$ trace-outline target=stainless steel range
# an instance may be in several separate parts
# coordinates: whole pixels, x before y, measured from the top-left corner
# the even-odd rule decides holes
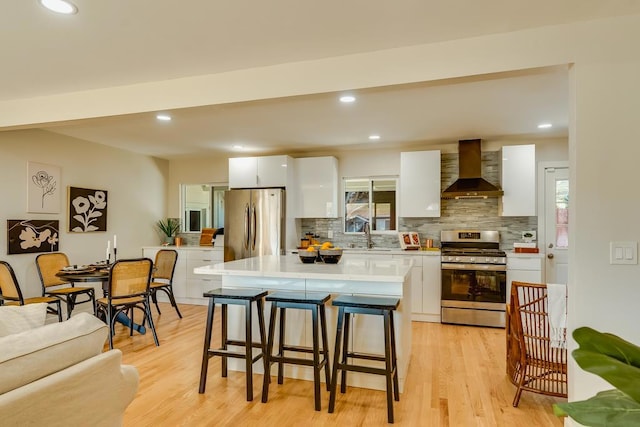
[[[442,274],[441,323],[446,323],[498,327],[505,327],[506,281],[506,253],[499,249],[499,231],[455,230],[441,232],[441,266]]]

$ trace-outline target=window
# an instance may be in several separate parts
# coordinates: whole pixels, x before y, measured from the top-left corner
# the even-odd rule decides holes
[[[365,224],[369,223],[372,232],[397,231],[397,223],[396,208],[397,202],[396,198],[397,178],[360,178],[358,179],[344,179],[344,196],[345,220],[344,231],[348,233],[353,232],[363,232]]]
[[[182,184],[182,232],[200,232],[204,228],[224,228],[224,193],[228,186],[222,186],[207,184]]]

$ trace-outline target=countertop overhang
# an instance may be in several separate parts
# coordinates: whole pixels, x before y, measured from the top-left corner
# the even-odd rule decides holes
[[[343,259],[337,264],[328,264],[320,263],[306,264],[302,263],[297,255],[287,255],[283,256],[272,255],[249,258],[194,268],[194,274],[211,275],[227,275],[257,277],[290,278],[381,282],[403,282],[411,269],[413,262],[410,258],[396,259],[357,258],[351,259]]]

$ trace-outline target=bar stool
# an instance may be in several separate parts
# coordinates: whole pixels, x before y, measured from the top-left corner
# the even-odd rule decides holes
[[[314,380],[314,389],[315,411],[321,411],[320,382],[320,373],[323,367],[325,371],[327,392],[330,387],[330,379],[329,356],[326,321],[325,304],[330,298],[330,294],[324,293],[284,292],[276,292],[267,296],[266,301],[272,301],[267,349],[267,364],[269,368],[265,373],[263,384],[262,403],[267,403],[270,379],[270,368],[273,363],[278,363],[278,384],[283,384],[283,363],[309,366],[313,366]],[[286,308],[311,311],[312,317],[313,341],[312,347],[285,345]],[[276,325],[276,317],[278,309],[280,309],[279,326],[279,340],[278,353],[274,355],[273,350]],[[313,360],[285,356],[285,351],[313,354]],[[319,331],[322,339],[322,351],[319,347]],[[318,322],[318,313],[320,317],[320,322]]]
[[[348,371],[382,375],[386,376],[386,384],[388,419],[389,424],[394,422],[393,407],[393,400],[399,401],[399,392],[396,349],[393,313],[398,307],[400,300],[395,298],[340,295],[332,301],[332,305],[339,307],[338,318],[329,405],[328,412],[333,414],[335,407],[338,371],[341,371],[341,394],[346,392],[347,375]],[[384,317],[384,325],[383,329],[385,346],[385,356],[380,355],[360,354],[348,350],[348,346],[350,330],[350,314],[359,314],[378,315]],[[380,368],[352,364],[348,364],[348,358],[381,361],[385,362],[385,368]]]
[[[246,375],[247,401],[253,401],[253,392],[252,369],[253,363],[263,357],[265,372],[267,368],[266,359],[266,343],[263,304],[263,299],[268,293],[267,291],[251,289],[232,289],[220,288],[203,293],[203,296],[209,298],[207,323],[204,341],[204,345],[199,390],[200,395],[205,391],[209,358],[216,356],[222,356],[222,377],[227,377],[227,357],[246,359]],[[227,334],[227,305],[240,305],[245,307],[245,314],[246,324],[244,340],[229,340]],[[222,305],[221,347],[217,349],[210,349],[215,306],[216,302]],[[251,305],[252,301],[256,303],[259,323],[260,342],[252,342],[252,320]],[[236,346],[245,346],[245,352],[229,350],[229,345]],[[253,357],[253,348],[259,348],[260,352]]]

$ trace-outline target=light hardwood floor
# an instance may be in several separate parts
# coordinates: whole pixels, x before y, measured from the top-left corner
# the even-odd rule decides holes
[[[206,313],[205,306],[179,305],[184,319],[180,319],[169,304],[161,304],[162,315],[158,316],[153,307],[161,346],[155,347],[150,333],[130,337],[124,328],[118,328],[114,346],[122,350],[124,363],[136,366],[140,373],[140,386],[136,397],[124,414],[125,426],[335,426],[387,426],[385,392],[353,388],[337,396],[336,411],[332,414],[327,413],[328,393],[323,389],[322,412],[313,410],[313,388],[310,382],[287,379],[281,386],[274,380],[270,388],[268,404],[260,402],[262,375],[254,375],[254,401],[246,402],[244,373],[230,371],[227,379],[220,376],[220,357],[211,358],[206,393],[198,395],[198,389]],[[413,322],[413,343],[408,378],[399,402],[395,402],[395,426],[562,426],[563,422],[552,414],[552,403],[564,400],[524,392],[518,409],[511,406],[515,389],[505,375],[505,347],[504,330]]]

